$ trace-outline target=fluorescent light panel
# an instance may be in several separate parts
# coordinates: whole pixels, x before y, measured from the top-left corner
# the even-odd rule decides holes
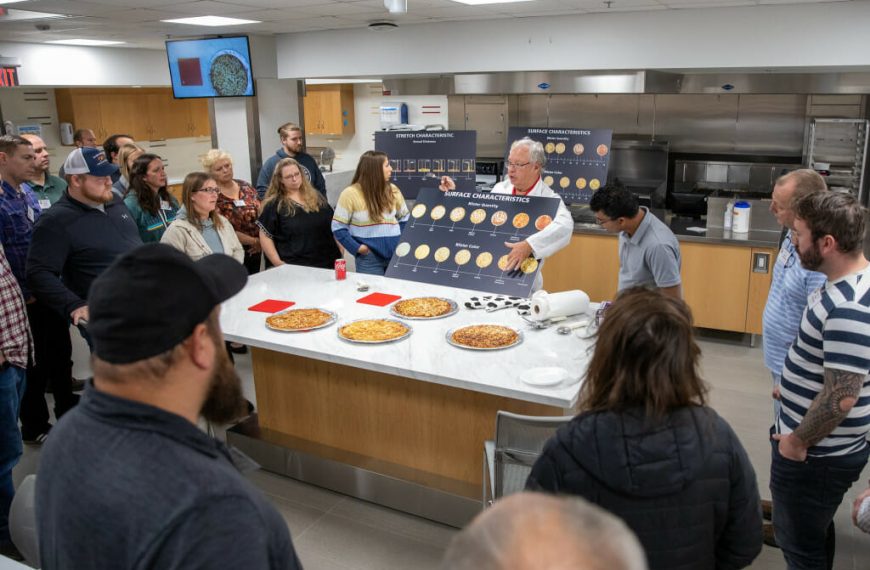
[[[532,1],[534,0],[452,0],[452,1],[468,5],[482,5],[495,4],[512,3]]]
[[[0,5],[4,5],[18,3],[22,2],[27,0],[0,0]]]
[[[207,16],[193,17],[176,19],[162,20],[162,22],[183,24],[214,27],[261,23],[261,21],[214,16],[209,15]]]
[[[47,41],[44,43],[80,46],[102,46],[123,44],[127,42],[119,41],[89,39],[66,39],[64,40],[55,40]]]

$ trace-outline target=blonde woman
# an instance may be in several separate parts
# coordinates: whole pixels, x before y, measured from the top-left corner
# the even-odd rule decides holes
[[[277,163],[262,203],[262,210],[258,222],[260,243],[264,254],[273,265],[278,266],[285,263],[330,269],[334,267],[334,261],[343,256],[332,234],[331,227],[334,212],[322,194],[315,189],[305,176],[298,162],[291,158],[284,158]]]
[[[379,151],[366,151],[361,157],[351,185],[342,192],[337,203],[332,223],[332,230],[337,240],[349,251],[355,254],[356,272],[361,273],[383,275],[399,241],[402,230],[409,217],[409,212],[399,188],[390,183],[392,171],[387,155]]]
[[[124,144],[119,150],[117,160],[119,167],[120,177],[113,185],[111,190],[122,198],[126,197],[129,190],[130,171],[135,160],[146,152],[143,148],[135,144]]]
[[[248,182],[234,178],[232,157],[225,151],[218,149],[210,149],[201,161],[206,172],[216,181],[220,191],[217,198],[217,210],[225,218],[229,220],[245,250],[245,258],[244,263],[250,275],[259,271],[261,260],[261,251],[259,241],[259,231],[256,223],[258,218],[260,203],[256,191]]]
[[[201,172],[194,172],[186,175],[182,188],[182,199],[183,205],[179,211],[174,222],[163,235],[161,242],[173,246],[195,260],[214,253],[223,253],[231,256],[241,263],[244,256],[243,248],[228,220],[218,213],[216,209],[217,196],[219,192],[217,184],[208,174]]]

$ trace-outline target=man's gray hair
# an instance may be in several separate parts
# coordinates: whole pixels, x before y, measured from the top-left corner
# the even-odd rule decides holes
[[[476,517],[472,523],[452,539],[441,566],[442,570],[506,570],[512,568],[522,568],[526,570],[542,570],[556,568],[571,568],[575,570],[647,570],[646,556],[636,536],[619,518],[578,497],[558,497],[537,493],[518,493],[497,501],[494,506]]]
[[[539,164],[542,169],[546,163],[546,155],[543,144],[528,137],[524,137],[524,138],[514,141],[510,148],[511,151],[519,147],[526,147],[529,151],[529,159],[531,162]]]

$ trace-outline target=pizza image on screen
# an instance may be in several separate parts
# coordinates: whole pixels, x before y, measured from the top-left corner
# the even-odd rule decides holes
[[[242,60],[241,56],[230,50],[224,50],[216,55],[211,62],[209,76],[212,85],[216,93],[221,96],[244,96],[248,90],[249,76],[248,68]]]

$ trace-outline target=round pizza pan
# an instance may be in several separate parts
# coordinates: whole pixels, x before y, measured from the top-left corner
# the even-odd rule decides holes
[[[448,343],[456,347],[468,350],[481,351],[485,351],[500,350],[514,347],[522,343],[524,339],[523,331],[504,325],[495,325],[498,326],[503,326],[512,330],[518,335],[516,340],[512,344],[496,347],[487,348],[485,347],[475,347],[464,345],[453,340],[453,334],[458,330],[472,326],[478,326],[493,325],[493,323],[472,323],[449,329],[446,334],[446,339]]]
[[[403,319],[410,320],[436,320],[446,318],[455,314],[458,312],[459,308],[458,304],[454,300],[440,297],[433,297],[445,301],[450,305],[450,309],[446,314],[430,317],[418,317],[402,315],[395,310],[395,305],[402,301],[412,300],[415,298],[403,299],[397,301],[391,305],[390,312],[393,316]]]
[[[301,332],[306,332],[327,327],[335,323],[337,319],[337,315],[335,312],[320,308],[314,307],[304,307],[300,308],[295,308],[280,312],[269,316],[276,316],[296,310],[296,311],[306,309],[316,309],[330,315],[330,319],[323,324],[312,327],[297,329],[288,329],[278,328],[271,325],[266,321],[266,327],[273,331],[290,333]]]
[[[396,319],[384,318],[372,318],[368,319],[358,319],[340,324],[337,328],[337,335],[342,340],[354,344],[383,344],[395,342],[402,340],[410,336],[413,331],[409,324],[400,321]],[[342,328],[353,323],[363,321],[371,321],[373,320],[383,320],[397,323],[408,329],[404,334],[395,338],[384,340],[355,340],[344,337],[341,333]]]

